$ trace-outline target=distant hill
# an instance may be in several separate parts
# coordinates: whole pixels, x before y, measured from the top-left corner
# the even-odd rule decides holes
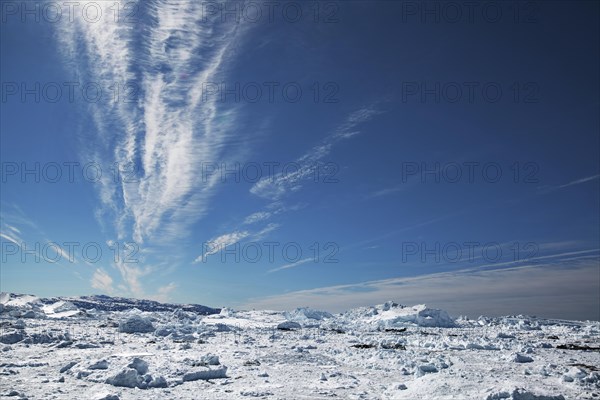
[[[5,294],[14,301],[19,301],[16,299],[21,299],[26,302],[37,301],[45,305],[53,304],[59,301],[66,301],[74,304],[77,308],[85,310],[94,309],[108,311],[121,311],[136,308],[142,311],[173,311],[179,309],[196,313],[202,315],[218,314],[222,310],[219,308],[213,308],[202,305],[194,304],[178,304],[162,303],[154,300],[136,299],[98,295],[75,297],[65,297],[37,298],[33,296],[14,294]]]

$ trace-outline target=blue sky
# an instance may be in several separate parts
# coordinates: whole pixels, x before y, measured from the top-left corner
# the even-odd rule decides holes
[[[456,21],[443,2],[427,2],[433,11],[428,14],[415,2],[338,2],[302,3],[296,22],[297,3],[283,2],[270,13],[264,2],[228,3],[239,21],[212,2],[123,2],[117,19],[109,3],[85,2],[69,16],[63,2],[35,2],[38,15],[22,14],[23,2],[13,2],[2,9],[1,44],[2,93],[1,290],[49,296],[99,293],[219,306],[285,308],[306,305],[332,310],[387,301],[427,303],[460,314],[533,312],[540,315],[600,319],[599,222],[598,4],[593,2],[498,3],[499,15],[476,8],[469,20],[466,5],[458,2],[462,17]]]

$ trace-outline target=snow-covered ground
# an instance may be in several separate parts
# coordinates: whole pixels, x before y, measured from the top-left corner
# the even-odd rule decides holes
[[[181,307],[132,302],[115,312],[106,308],[111,299],[101,296],[96,304],[94,298],[39,299],[35,297],[2,293],[0,297],[0,398],[15,399],[282,399],[547,399],[600,399],[600,322],[559,321],[520,316],[498,318],[454,319],[444,312],[423,306],[405,307],[389,302],[378,306],[358,308],[336,315],[309,309],[299,309],[288,312],[216,310],[191,305]]]

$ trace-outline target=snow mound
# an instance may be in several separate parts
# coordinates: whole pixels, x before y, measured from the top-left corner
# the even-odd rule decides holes
[[[176,318],[182,320],[186,319],[190,320],[194,320],[198,317],[195,313],[188,311],[182,310],[184,309],[179,308],[179,309],[174,310],[172,315]]]
[[[88,366],[88,369],[91,370],[104,370],[108,369],[109,365],[108,361],[103,359],[95,362]]]
[[[402,306],[392,302],[387,303],[373,307],[363,307],[351,310],[342,314],[340,318],[346,322],[349,326],[358,325],[368,325],[377,329],[392,329],[404,327],[408,325],[414,325],[422,327],[452,327],[456,326],[455,322],[445,311],[437,309],[429,308],[425,305],[418,305],[411,307]]]
[[[67,311],[79,311],[79,309],[72,303],[68,301],[62,301],[62,300],[52,304],[44,306],[43,308],[44,312],[49,313],[59,313]]]
[[[71,361],[60,368],[59,372],[62,373],[63,373],[69,370],[78,363],[75,361]]]
[[[277,325],[277,329],[282,330],[294,330],[301,329],[302,327],[299,323],[291,321],[285,321]]]
[[[530,357],[519,353],[516,353],[513,358],[513,361],[517,363],[526,363],[533,362],[533,358]]]
[[[62,300],[52,304],[43,306],[42,309],[47,316],[51,318],[62,318],[81,314],[79,308],[72,303],[68,301],[62,301]]]
[[[171,335],[173,339],[182,339],[196,331],[200,331],[204,328],[201,326],[197,326],[195,327],[189,324],[179,324],[170,323],[166,324],[162,324],[157,327],[154,333],[157,336],[161,337],[165,337]]]
[[[334,316],[328,312],[316,310],[305,307],[301,307],[303,308],[298,308],[290,312],[284,312],[284,317],[288,320],[302,323],[308,320],[314,320],[321,321],[325,319],[330,319]]]
[[[149,366],[147,362],[137,357],[136,356],[128,366],[128,368],[134,369],[141,375],[146,374],[148,371]]]
[[[138,315],[134,315],[119,323],[119,331],[125,333],[146,333],[156,331],[150,319],[142,317]]]
[[[10,317],[19,318],[45,318],[45,314],[40,310],[43,305],[38,297],[31,295],[22,295],[3,292],[0,295],[0,312],[7,312]]]
[[[3,292],[0,298],[0,302],[6,306],[19,307],[23,307],[40,304],[40,301],[38,297],[31,295],[17,295]]]
[[[537,395],[527,390],[523,389],[515,389],[512,393],[506,392],[501,392],[490,395],[485,400],[499,400],[503,399],[512,400],[565,400],[565,397],[562,395]]]
[[[223,307],[225,308],[222,308],[219,314],[220,315],[224,317],[234,317],[236,314],[234,310],[228,307]]]
[[[215,355],[209,354],[208,355],[202,356],[200,360],[201,364],[204,365],[220,365],[219,357]]]
[[[206,367],[206,369],[203,369],[185,373],[183,376],[183,381],[185,382],[199,380],[206,380],[215,379],[226,378],[227,367],[223,366],[218,368],[212,368]]]
[[[147,387],[146,381],[145,383],[143,378],[135,369],[129,368],[121,371],[114,376],[107,379],[106,383],[119,387],[138,388],[142,389]]]
[[[105,380],[106,383],[117,387],[123,387],[143,389],[160,388],[168,387],[168,382],[162,375],[160,376],[154,377],[148,373],[149,366],[146,361],[136,357],[132,360],[130,364],[115,375],[111,376]]]
[[[1,334],[0,337],[0,343],[5,344],[14,344],[19,342],[23,340],[25,337],[21,331],[16,330],[11,332]]]

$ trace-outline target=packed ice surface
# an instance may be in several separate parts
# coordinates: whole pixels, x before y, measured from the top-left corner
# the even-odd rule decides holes
[[[190,305],[180,307],[138,300],[115,299],[116,306],[106,297],[40,299],[34,296],[3,294],[0,299],[0,399],[250,399],[440,399],[527,400],[600,399],[600,321],[560,321],[525,316],[467,318],[454,319],[445,312],[422,305],[407,307],[391,302],[376,306],[358,308],[336,315],[303,307],[289,312],[222,310]]]

